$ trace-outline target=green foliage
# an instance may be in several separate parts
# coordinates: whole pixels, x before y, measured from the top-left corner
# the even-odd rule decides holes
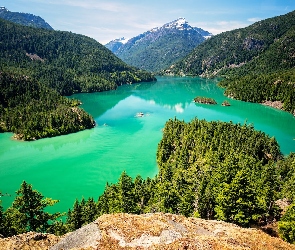
[[[295,244],[295,204],[293,204],[289,206],[286,212],[279,222],[278,224],[279,234],[282,239],[290,243],[291,243]]]
[[[153,180],[149,179],[145,181],[138,177],[133,181],[124,171],[117,184],[107,185],[104,193],[98,198],[98,214],[124,212],[134,213],[151,212],[164,212],[180,214],[187,216],[193,216],[197,215],[202,218],[223,220],[245,226],[253,224],[264,224],[279,216],[278,208],[274,205],[274,201],[280,196],[279,191],[281,187],[276,162],[279,160],[283,162],[281,153],[278,144],[274,138],[270,138],[262,132],[257,131],[250,125],[243,125],[220,122],[208,122],[196,119],[188,123],[174,119],[167,122],[163,131],[163,137],[158,146],[157,157],[159,173]]]
[[[35,15],[26,13],[12,12],[6,9],[7,8],[2,9],[1,7],[0,12],[0,18],[19,24],[32,27],[38,28],[42,28],[52,30],[54,29],[40,17]]]
[[[92,117],[83,110],[77,107],[78,103],[76,100],[69,100],[61,96],[81,92],[93,92],[114,89],[119,85],[136,83],[143,81],[152,81],[156,79],[149,73],[127,65],[115,56],[103,46],[91,38],[66,32],[54,31],[25,27],[0,19],[0,45],[0,132],[9,131],[15,133],[18,139],[31,140],[71,133],[94,127],[95,123]]]
[[[73,209],[69,209],[65,223],[56,220],[61,214],[49,214],[43,210],[49,205],[54,205],[56,201],[43,197],[38,191],[32,190],[31,186],[24,181],[13,204],[3,213],[0,206],[0,228],[5,236],[21,233],[31,230],[54,233],[60,235],[77,229],[84,225],[93,221],[99,216],[106,213],[130,213],[165,212],[200,217],[206,219],[218,219],[244,226],[261,225],[280,219],[280,209],[275,205],[275,201],[281,198],[287,198],[294,202],[294,188],[295,154],[291,154],[287,157],[283,158],[276,140],[255,129],[250,125],[244,125],[215,121],[209,122],[202,120],[195,119],[188,123],[175,119],[170,119],[166,124],[163,130],[163,137],[158,146],[157,157],[159,172],[155,178],[143,180],[139,175],[133,179],[124,171],[116,184],[107,184],[104,192],[96,202],[91,198],[74,201]],[[294,205],[289,208],[279,224],[281,237],[290,242],[294,242]]]
[[[19,212],[24,218],[23,224],[27,230],[32,231],[45,232],[49,226],[49,221],[53,221],[62,215],[59,213],[50,214],[50,213],[44,211],[47,206],[52,206],[58,202],[58,200],[54,200],[50,198],[45,198],[41,193],[36,190],[32,190],[32,185],[28,184],[24,181],[21,185],[20,189],[15,193],[18,195],[15,199],[13,203],[12,208]]]
[[[163,134],[163,138],[159,144],[157,154],[157,159],[160,171],[158,178],[159,182],[157,192],[160,192],[158,203],[164,204],[166,211],[180,213],[185,205],[188,209],[185,214],[191,216],[197,212],[202,218],[213,219],[220,219],[242,225],[256,224],[264,222],[268,219],[277,215],[276,209],[271,205],[274,201],[278,185],[273,184],[276,183],[274,162],[282,157],[276,140],[269,137],[250,126],[219,122],[208,122],[195,119],[188,124],[177,120],[171,120],[166,123]],[[163,209],[160,204],[159,210]],[[165,193],[169,194],[168,198]]]
[[[126,174],[126,172],[123,172],[120,177],[118,183],[111,185],[107,184],[106,188],[103,194],[98,201],[98,206],[99,214],[124,212],[127,213],[138,213],[142,210],[145,201],[144,197],[145,193],[144,187],[145,182],[139,176],[133,181],[131,177]]]
[[[11,207],[10,207],[5,211],[4,215],[3,226],[5,229],[4,233],[2,234],[5,236],[11,236],[24,233],[28,231],[28,229],[26,223],[26,215],[15,208]]]
[[[57,136],[58,135],[66,134],[94,127],[95,123],[92,117],[85,112],[85,111],[78,107],[79,101],[75,100],[71,100],[65,97],[62,97],[59,93],[43,84],[38,82],[30,77],[25,76],[21,76],[7,72],[0,72],[0,128],[0,132],[10,131],[15,133],[18,139],[29,140],[35,140],[40,138]]]
[[[294,32],[295,19],[294,21],[295,11],[288,13],[288,14],[260,21],[253,24],[245,28],[225,32],[214,36],[198,46],[185,58],[165,71],[180,75],[181,72],[187,75],[205,75],[209,76],[220,75],[233,69],[238,68],[240,74],[245,65],[250,63],[254,69],[260,72],[268,68],[268,71],[274,69],[278,70],[278,66],[286,69],[293,65],[294,59],[291,52],[293,47],[294,40],[291,38]],[[256,63],[258,62],[263,62],[263,66]]]
[[[128,83],[133,83],[143,81],[151,81],[156,79],[151,74],[133,67],[129,66],[123,62],[102,45],[91,38],[81,35],[74,34],[70,32],[52,31],[21,26],[4,20],[0,19],[1,46],[0,51],[0,64],[2,69],[9,69],[14,72],[17,72],[36,79],[47,86],[53,88],[63,95],[69,95],[79,92],[87,92],[102,91],[116,88],[116,86]]]
[[[0,221],[0,229],[3,228],[2,232],[4,236],[10,236],[30,231],[41,232],[46,232],[51,230],[57,218],[63,215],[59,213],[50,213],[45,211],[48,206],[52,206],[59,201],[48,198],[44,198],[41,193],[36,190],[32,190],[32,185],[28,184],[24,181],[21,185],[20,189],[16,192],[17,196],[14,201],[11,207],[8,208],[4,213],[0,213],[1,216]]]
[[[281,187],[280,197],[283,198],[287,198],[290,202],[295,202],[295,153],[291,153],[287,158],[283,160],[278,162],[278,169],[279,173],[278,174],[280,179]]]
[[[93,198],[89,198],[86,202],[84,198],[80,202],[76,199],[74,203],[72,211],[70,208],[67,214],[67,218],[65,226],[67,231],[72,231],[77,229],[84,225],[89,223],[95,220],[98,216],[98,212],[97,205]]]
[[[281,101],[283,104],[283,110],[293,113],[295,110],[295,72],[294,68],[289,70],[281,71],[269,74],[261,74],[257,75],[253,74],[244,76],[243,77],[237,76],[222,80],[219,85],[226,88],[225,93],[228,96],[241,100],[251,102],[257,102],[261,103],[265,101]]]
[[[194,100],[195,103],[212,104],[217,104],[217,103],[214,99],[206,97],[202,97],[198,96],[199,97],[195,97]]]
[[[5,231],[4,222],[4,217],[3,208],[1,204],[1,199],[0,202],[0,234],[3,235],[4,235],[4,229]]]

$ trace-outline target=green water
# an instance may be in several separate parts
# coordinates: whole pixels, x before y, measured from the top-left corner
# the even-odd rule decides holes
[[[0,134],[0,191],[4,193],[10,193],[13,197],[2,197],[2,203],[5,208],[9,206],[14,198],[14,193],[24,179],[45,196],[61,200],[52,210],[56,211],[65,211],[72,206],[75,199],[88,198],[90,196],[96,199],[103,192],[106,182],[112,183],[116,182],[121,172],[125,170],[134,178],[138,173],[144,178],[153,176],[157,173],[156,156],[157,145],[161,138],[161,130],[168,119],[176,117],[188,121],[196,117],[200,119],[230,121],[237,123],[252,123],[254,127],[276,137],[284,154],[295,152],[295,119],[291,114],[260,105],[233,100],[229,100],[232,106],[223,108],[220,104],[228,98],[223,96],[223,90],[216,86],[216,81],[194,78],[183,78],[159,77],[157,83],[146,83],[119,87],[118,90],[109,92],[75,95],[74,97],[80,99],[83,103],[82,107],[93,115],[98,125],[93,129],[69,135],[29,142],[23,142],[11,140],[12,133]],[[219,104],[214,106],[193,103],[192,99],[197,96],[205,96],[214,98]],[[144,112],[144,117],[136,117],[137,112]]]

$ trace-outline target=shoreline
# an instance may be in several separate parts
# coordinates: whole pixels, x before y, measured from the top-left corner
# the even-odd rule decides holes
[[[295,110],[292,112],[294,113],[290,112],[289,112],[283,109],[283,103],[280,101],[263,101],[261,104],[265,106],[267,106],[281,110],[287,112],[291,114],[295,117]]]
[[[265,106],[267,106],[275,108],[281,110],[283,110],[283,103],[280,101],[263,101],[261,104]]]

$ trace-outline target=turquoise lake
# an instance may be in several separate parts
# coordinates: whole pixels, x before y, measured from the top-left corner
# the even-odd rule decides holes
[[[97,125],[94,129],[83,131],[78,133],[30,142],[14,141],[11,133],[0,134],[0,192],[12,194],[10,198],[6,196],[1,198],[4,208],[10,206],[21,183],[24,180],[31,184],[46,197],[61,200],[58,204],[54,206],[53,211],[66,211],[73,206],[75,198],[92,197],[96,199],[102,193],[107,182],[115,184],[123,170],[133,177],[139,174],[144,178],[155,176],[158,171],[156,161],[156,150],[162,135],[161,131],[168,119],[176,117],[188,121],[196,117],[200,119],[227,121],[233,121],[234,123],[253,124],[256,129],[261,130],[270,136],[274,136],[278,141],[284,154],[295,152],[295,119],[291,114],[258,104],[248,103],[229,99],[223,95],[223,89],[216,86],[217,80],[210,80],[195,78],[158,77],[158,82],[120,86],[117,90],[108,92],[72,95],[83,102],[82,107],[95,118]],[[195,96],[204,96],[213,98],[217,101],[217,105],[196,104],[192,101]],[[232,106],[228,107],[220,106],[224,100],[228,100]],[[135,116],[140,112],[144,113],[142,117]]]

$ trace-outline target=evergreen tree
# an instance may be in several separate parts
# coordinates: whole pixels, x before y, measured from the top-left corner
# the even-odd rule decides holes
[[[21,230],[33,231],[44,232],[50,227],[50,223],[55,220],[63,214],[57,213],[52,214],[44,210],[49,206],[52,206],[58,202],[58,200],[54,200],[50,198],[45,198],[41,193],[36,190],[32,190],[32,185],[28,184],[24,181],[21,185],[20,189],[16,192],[17,196],[14,201],[12,205],[11,209],[6,212],[6,215],[10,214],[13,215],[12,218],[16,216],[20,218],[20,226]]]
[[[0,234],[3,235],[4,235],[4,228],[5,230],[4,225],[4,217],[3,208],[1,204],[1,199],[0,202]]]
[[[82,210],[82,216],[83,224],[87,224],[95,220],[98,216],[98,212],[97,205],[94,200],[93,198],[88,198],[88,199],[83,206],[81,201],[81,203],[80,203]]]
[[[80,203],[78,200],[79,199],[76,199],[73,206],[73,210],[70,210],[70,208],[67,215],[67,219],[66,223],[71,231],[75,230],[79,228],[83,225],[82,210]]]
[[[127,175],[125,171],[121,174],[121,175],[119,179],[118,186],[119,194],[119,198],[118,196],[120,203],[121,211],[127,213],[137,213],[138,209],[137,202],[135,198],[134,191],[134,184],[131,177]]]
[[[286,212],[279,223],[278,224],[279,234],[281,238],[290,243],[291,243],[295,244],[295,204],[293,204],[289,206]]]

